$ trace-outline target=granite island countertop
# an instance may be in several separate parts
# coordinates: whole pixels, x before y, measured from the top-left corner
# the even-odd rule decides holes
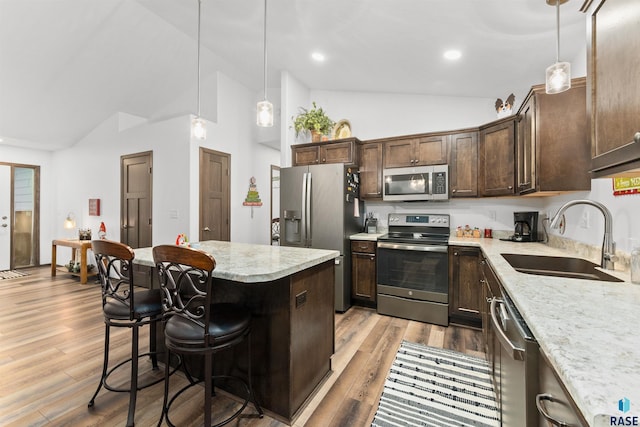
[[[190,244],[195,248],[202,250],[212,255],[216,261],[216,267],[213,273],[213,277],[244,283],[254,283],[267,282],[279,279],[339,257],[340,251],[252,244],[227,242],[223,241],[205,241]],[[134,263],[146,266],[154,267],[152,247],[135,249],[135,255]]]
[[[640,416],[640,286],[630,283],[629,274],[619,271],[603,270],[626,282],[610,282],[531,275],[515,271],[500,254],[508,253],[572,257],[571,253],[539,243],[526,243],[506,242],[495,239],[475,239],[451,237],[449,244],[480,247],[539,343],[542,352],[546,355],[577,405],[592,427],[611,426],[610,417],[631,416]],[[631,403],[631,411],[624,413],[618,410],[618,401],[626,397]]]

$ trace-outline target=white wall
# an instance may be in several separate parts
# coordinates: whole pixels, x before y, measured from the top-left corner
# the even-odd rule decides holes
[[[258,243],[269,244],[270,216],[269,199],[270,177],[270,164],[279,164],[279,152],[255,141],[255,94],[222,73],[218,73],[218,123],[208,123],[207,141],[192,142],[190,153],[192,167],[190,188],[192,204],[190,235],[198,236],[198,158],[199,146],[231,154],[231,240],[235,242]],[[252,208],[242,205],[248,191],[249,181],[252,176],[256,177],[257,187],[264,206]]]

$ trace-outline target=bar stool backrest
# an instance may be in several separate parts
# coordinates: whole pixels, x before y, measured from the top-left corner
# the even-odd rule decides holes
[[[210,325],[213,287],[212,278],[212,273],[216,265],[215,259],[209,254],[199,250],[182,246],[168,245],[161,245],[153,248],[153,257],[158,271],[161,288],[163,292],[162,301],[165,320],[172,316],[180,316],[204,329],[204,346],[213,345],[213,340],[210,336],[208,329],[205,325]]]
[[[119,303],[128,307],[130,316],[128,320],[133,320],[137,317],[134,311],[134,287],[132,269],[132,263],[135,256],[133,249],[127,245],[122,243],[108,240],[94,240],[92,243],[92,250],[95,256],[98,274],[102,289],[102,298],[103,308],[108,303]]]

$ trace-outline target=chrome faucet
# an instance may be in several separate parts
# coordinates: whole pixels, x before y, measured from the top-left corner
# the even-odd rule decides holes
[[[601,259],[601,267],[605,269],[614,270],[614,264],[617,259],[615,255],[615,243],[612,238],[612,216],[608,208],[601,203],[590,200],[584,199],[582,200],[575,200],[565,203],[558,211],[552,219],[550,225],[551,228],[558,228],[562,216],[567,209],[572,206],[582,204],[592,206],[600,210],[604,217],[604,232]]]

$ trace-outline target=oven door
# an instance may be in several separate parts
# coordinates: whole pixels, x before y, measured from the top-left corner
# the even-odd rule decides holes
[[[448,247],[444,245],[412,244],[388,242],[378,242],[377,251],[377,275],[378,293],[419,300],[448,304]]]

